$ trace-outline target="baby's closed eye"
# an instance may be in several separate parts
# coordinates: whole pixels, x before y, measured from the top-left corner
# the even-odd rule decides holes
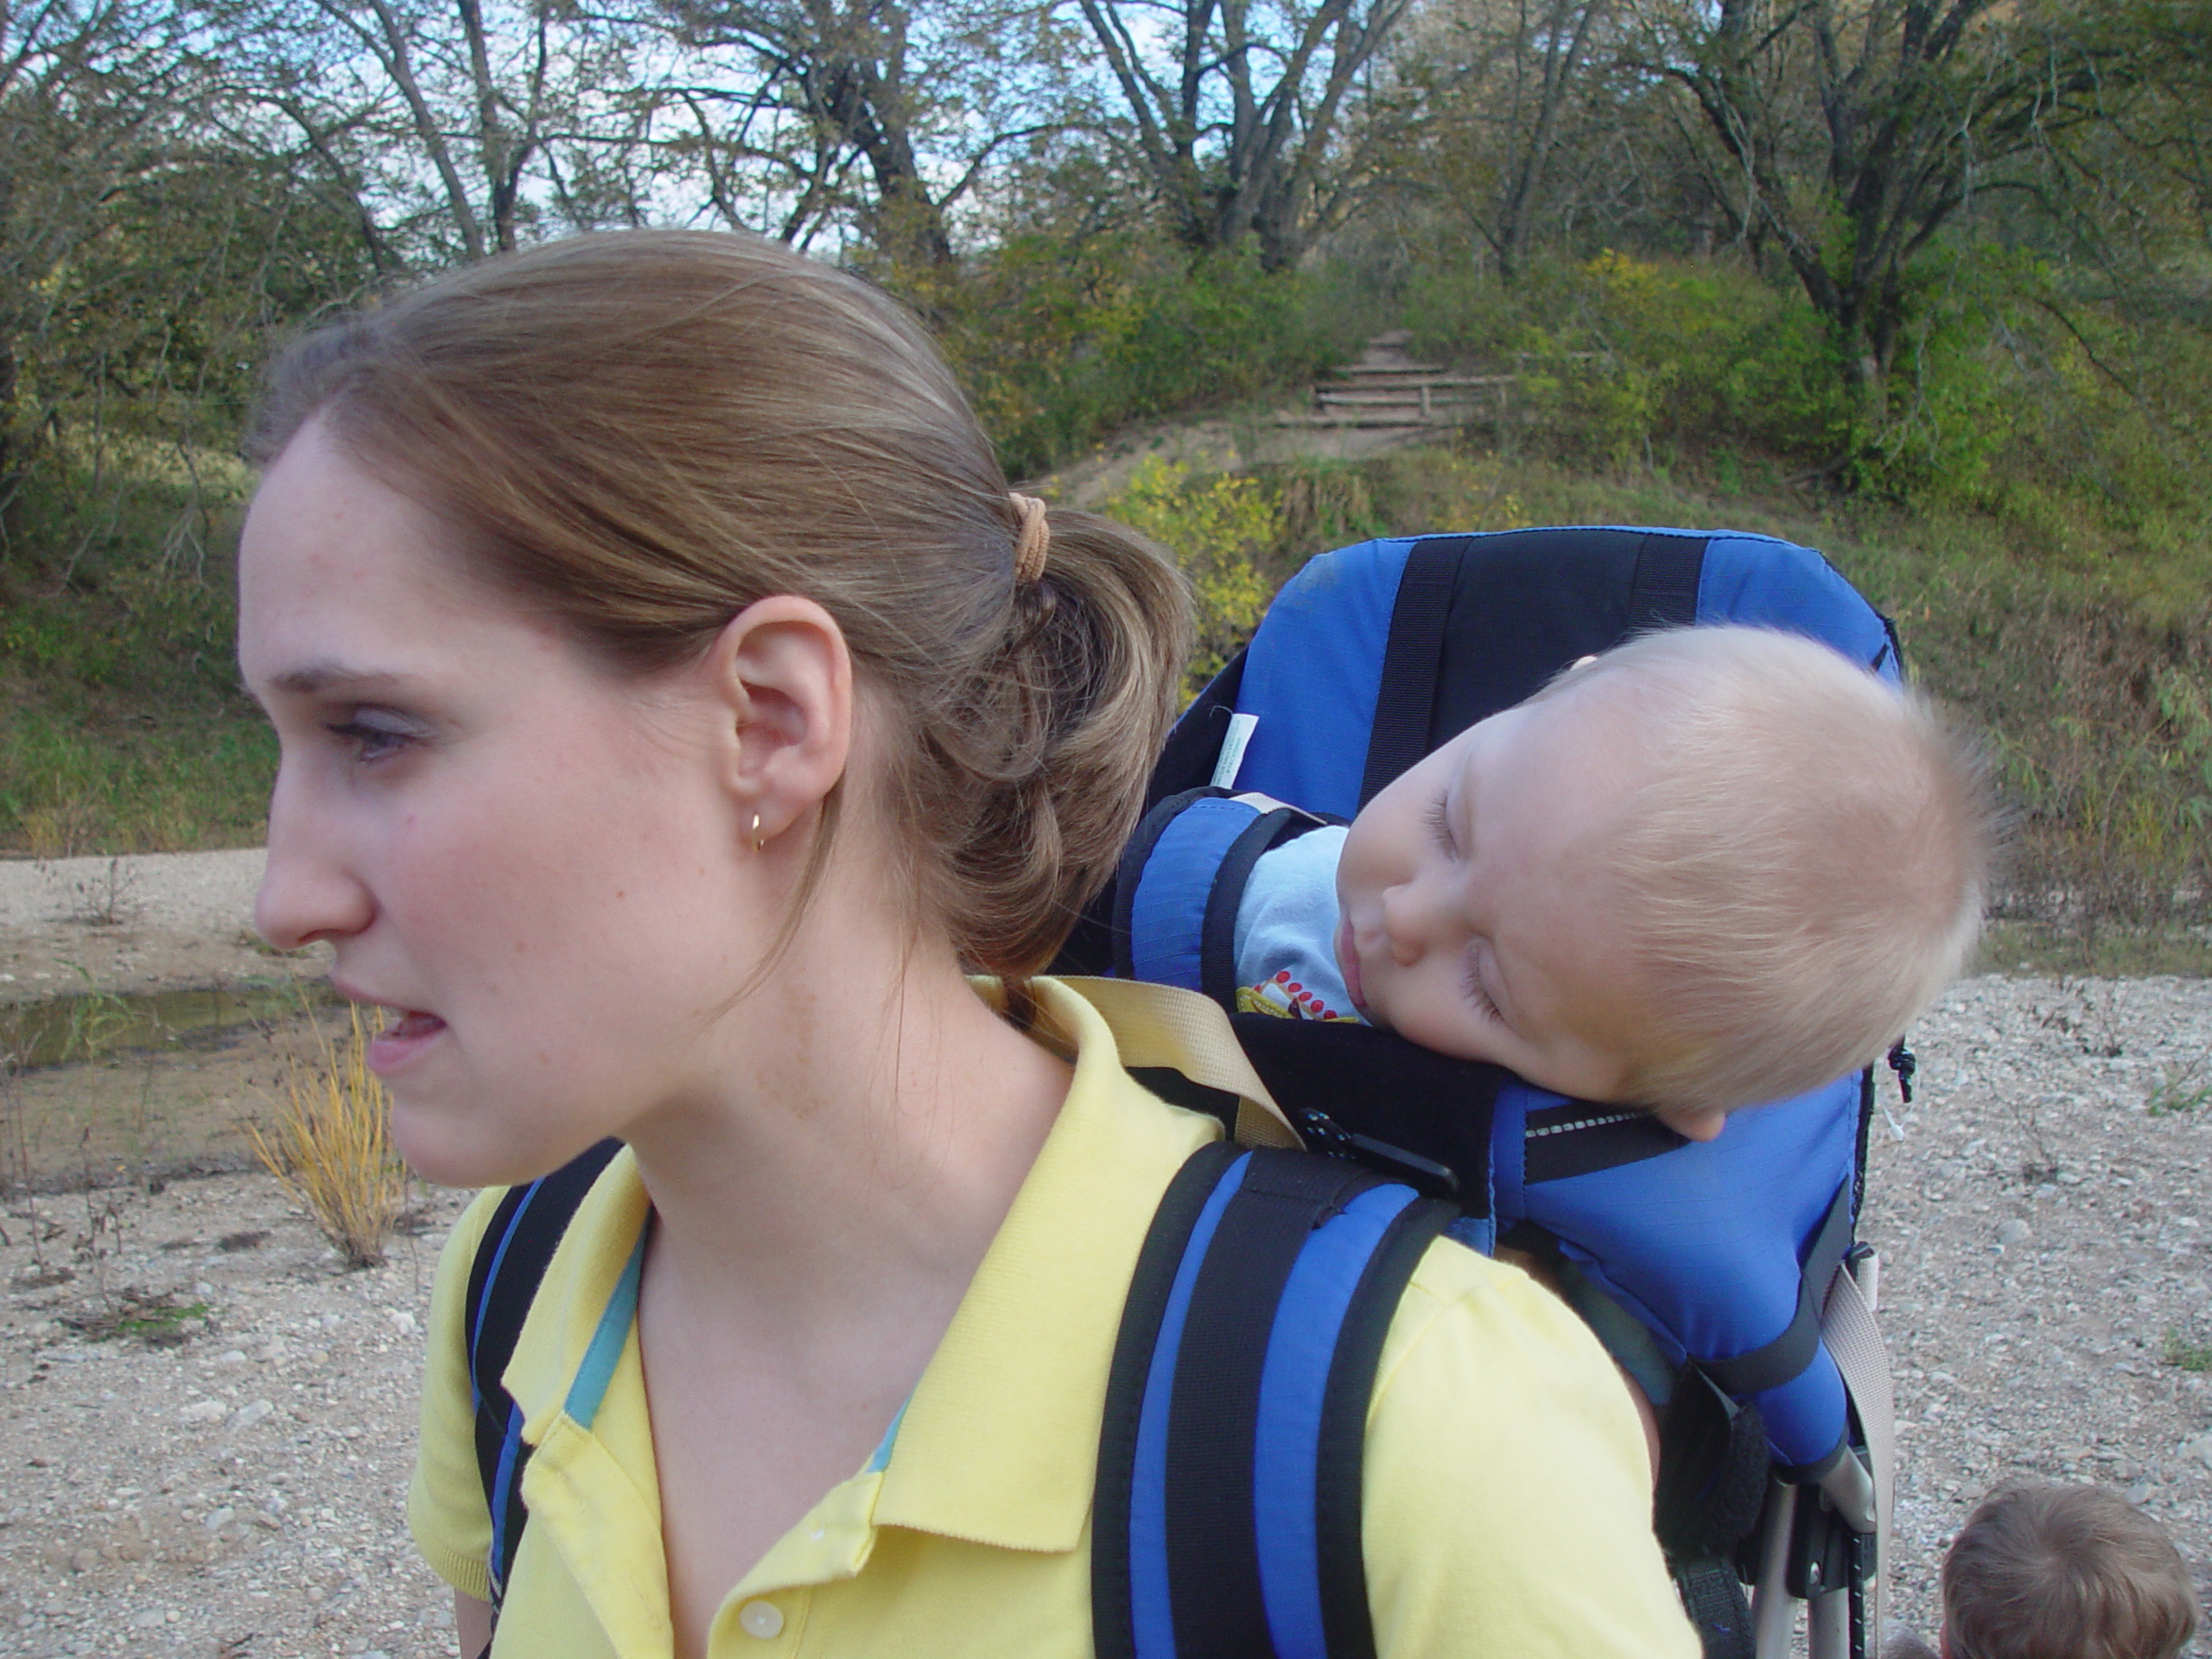
[[[1464,988],[1467,999],[1478,1013],[1485,1018],[1502,1021],[1502,1015],[1483,983],[1479,959],[1474,952],[1469,951],[1463,971]]]

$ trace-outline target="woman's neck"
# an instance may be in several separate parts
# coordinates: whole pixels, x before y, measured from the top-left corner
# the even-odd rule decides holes
[[[630,1138],[659,1221],[650,1268],[696,1316],[790,1349],[795,1361],[809,1350],[880,1340],[925,1306],[949,1308],[976,1269],[1043,1143],[1069,1085],[1069,1067],[1009,1026],[974,995],[945,950],[925,954],[903,938],[855,951],[849,931],[805,929],[762,988],[732,1012],[718,1070],[729,1082],[636,1124]],[[837,941],[834,964],[814,961],[826,936]]]

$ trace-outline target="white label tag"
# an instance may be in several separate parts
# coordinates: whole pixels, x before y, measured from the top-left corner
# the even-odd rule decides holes
[[[1211,783],[1212,786],[1226,789],[1234,787],[1248,745],[1258,722],[1258,716],[1247,713],[1231,713]]]

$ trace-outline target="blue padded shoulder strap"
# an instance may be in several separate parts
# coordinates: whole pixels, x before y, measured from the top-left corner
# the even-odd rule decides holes
[[[1239,902],[1254,867],[1265,851],[1324,823],[1322,819],[1261,796],[1236,794],[1211,786],[1182,791],[1162,801],[1146,816],[1124,853],[1116,876],[1112,936],[1114,975],[1199,991],[1235,1010],[1235,931]]]
[[[1360,1465],[1367,1407],[1387,1328],[1413,1268],[1453,1211],[1355,1166],[1310,1155],[1214,1144],[1196,1154],[1170,1186],[1140,1255],[1117,1342],[1102,1433],[1093,1533],[1094,1643],[1101,1659],[1373,1659],[1360,1539]]]
[[[1789,1468],[1815,1465],[1832,1452],[1847,1428],[1841,1376],[1816,1339],[1816,1313],[1806,1319],[1808,1293],[1823,1290],[1850,1229],[1865,1079],[1856,1074],[1803,1096],[1733,1113],[1724,1133],[1709,1142],[1686,1142],[1646,1116],[1571,1102],[1515,1079],[1500,1090],[1492,1122],[1492,1179],[1501,1236],[1523,1220],[1545,1230],[1594,1282],[1648,1327],[1672,1360],[1695,1359],[1736,1396],[1758,1403],[1778,1460]]]

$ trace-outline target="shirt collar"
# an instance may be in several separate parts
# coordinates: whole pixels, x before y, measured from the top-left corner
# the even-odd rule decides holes
[[[897,1425],[872,1520],[995,1546],[1045,1552],[1074,1548],[1089,1516],[1108,1372],[1135,1261],[1162,1192],[1190,1153],[1220,1133],[1211,1119],[1166,1106],[1128,1076],[1104,1019],[1071,988],[1045,979],[1033,982],[1039,1039],[1071,1058],[1075,1074],[1065,1103]],[[607,1241],[607,1248],[556,1251],[533,1306],[559,1315],[527,1320],[505,1380],[525,1414],[524,1438],[542,1445],[584,1369],[647,1217],[649,1201],[626,1147],[582,1201],[569,1238]]]
[[[1135,1261],[1162,1192],[1186,1157],[1219,1131],[1211,1120],[1166,1107],[1128,1076],[1103,1017],[1071,989],[1050,981],[1033,982],[1040,1039],[1073,1055],[1075,1076],[1065,1105],[907,1407],[875,1508],[874,1520],[1005,1548],[1046,1552],[1074,1548],[1090,1513],[1108,1372]]]

